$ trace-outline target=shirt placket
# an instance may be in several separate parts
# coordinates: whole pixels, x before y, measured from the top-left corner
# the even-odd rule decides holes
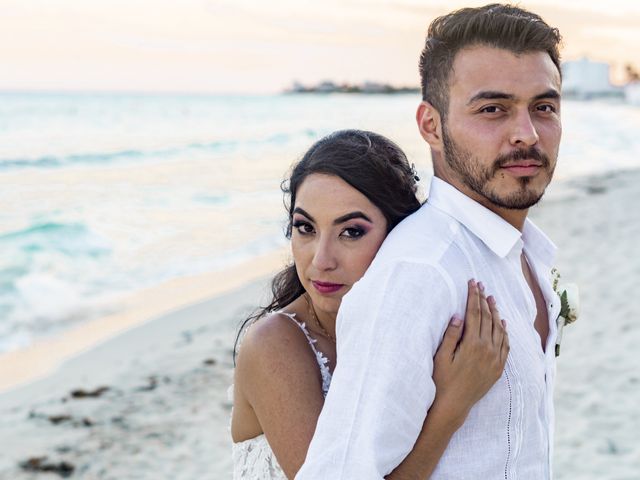
[[[545,351],[542,349],[540,336],[535,328],[535,320],[537,309],[535,298],[527,281],[522,270],[522,262],[521,257],[524,252],[524,243],[520,239],[514,246],[508,257],[509,263],[525,300],[523,312],[521,314],[522,325],[521,325],[523,334],[533,337],[533,342],[525,342],[535,349],[532,353],[544,367],[545,375],[544,379],[539,380],[545,384],[545,397],[542,404],[543,412],[543,418],[541,419],[548,437],[548,429],[546,420],[548,417],[548,405],[547,398],[550,376],[548,373],[548,367],[546,353],[549,350],[548,343],[551,336],[551,330],[550,332]],[[516,468],[520,450],[523,448],[523,442],[525,439],[523,423],[527,420],[523,417],[515,420],[514,424],[516,427],[514,431],[515,436],[514,440],[513,449],[512,467]],[[530,265],[534,277],[540,282],[535,272],[536,270],[534,266]],[[509,478],[512,478],[513,470],[509,469]],[[544,292],[542,285],[540,289]],[[548,301],[544,303],[548,306]],[[524,400],[521,397],[519,401]]]
[[[539,284],[540,284],[546,299],[550,299],[545,303],[549,306],[547,310],[549,321],[549,337],[547,343],[545,355],[545,381],[546,385],[545,396],[545,400],[547,421],[545,425],[547,429],[548,447],[548,455],[547,478],[552,478],[553,445],[554,437],[554,419],[553,396],[555,377],[555,343],[557,335],[557,329],[556,320],[560,310],[560,301],[551,286],[550,278],[539,278]],[[552,268],[543,266],[543,270],[548,271],[550,277]]]
[[[548,453],[547,474],[545,478],[551,478],[553,449],[553,389],[555,378],[555,341],[557,333],[557,328],[555,320],[559,313],[560,307],[559,300],[552,288],[550,282],[551,268],[543,263],[537,260],[535,256],[530,256],[532,269],[545,299],[549,324],[549,332],[545,347],[544,357],[545,377],[545,400],[544,405],[545,409],[544,414],[543,424],[547,434],[547,447]],[[548,276],[543,275],[548,272]]]

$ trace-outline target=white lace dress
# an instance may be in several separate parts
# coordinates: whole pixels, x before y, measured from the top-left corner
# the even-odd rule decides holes
[[[263,433],[255,437],[232,445],[233,475],[233,480],[287,480],[264,434]],[[316,340],[308,332],[305,323],[299,322],[295,319],[295,314],[290,314],[283,312],[279,312],[291,319],[302,331],[315,355],[321,373],[323,394],[326,398],[331,380],[331,374],[327,365],[328,359],[315,346]],[[232,401],[233,385],[229,392]]]

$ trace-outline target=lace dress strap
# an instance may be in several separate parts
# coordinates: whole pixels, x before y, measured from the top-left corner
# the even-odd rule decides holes
[[[277,313],[286,316],[296,324],[301,330],[305,336],[316,358],[320,370],[322,381],[322,390],[325,397],[327,395],[331,381],[331,373],[328,366],[328,359],[321,351],[316,348],[317,339],[312,337],[307,328],[305,322],[299,322],[295,317],[295,313],[290,313],[279,311]]]
[[[286,477],[277,460],[264,434],[260,434],[253,438],[234,443],[232,447],[233,475],[233,480],[286,480]],[[279,311],[273,313],[279,313],[287,317],[299,327],[305,336],[314,354],[319,367],[322,379],[322,390],[325,398],[331,381],[331,374],[327,365],[328,359],[316,347],[317,340],[311,336],[304,322],[298,322],[293,314]],[[233,385],[229,391],[232,394]]]

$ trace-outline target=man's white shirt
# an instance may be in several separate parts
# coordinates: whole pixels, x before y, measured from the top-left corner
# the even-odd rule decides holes
[[[365,275],[344,298],[337,319],[337,367],[305,462],[296,480],[375,480],[389,474],[412,449],[436,392],[432,377],[433,359],[452,314],[465,315],[468,279],[473,278],[484,283],[487,295],[495,295],[502,318],[506,320],[511,348],[502,377],[471,410],[463,426],[455,433],[431,479],[499,479],[538,480],[550,478],[553,435],[553,385],[555,373],[555,321],[561,308],[549,281],[556,247],[528,218],[521,233],[500,217],[438,178],[431,181],[429,199],[417,212],[402,222],[391,232]],[[535,329],[536,303],[522,272],[521,255],[523,251],[544,295],[549,319],[549,335],[543,352],[539,335]]]

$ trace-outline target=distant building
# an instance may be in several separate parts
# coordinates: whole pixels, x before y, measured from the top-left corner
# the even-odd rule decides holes
[[[292,86],[284,91],[284,93],[292,94],[307,93],[346,93],[350,94],[354,93],[371,94],[385,94],[408,93],[420,93],[419,87],[395,87],[389,84],[367,81],[362,84],[353,84],[345,83],[339,84],[332,81],[326,80],[314,86],[305,86],[299,82],[294,82]]]
[[[319,85],[315,87],[315,91],[321,93],[329,93],[337,91],[339,88],[334,82],[330,81],[324,81],[319,84]]]
[[[562,64],[563,82],[562,88],[564,96],[585,99],[597,97],[622,96],[621,90],[610,84],[609,70],[610,66],[606,63],[592,61],[585,57],[575,61],[567,61]]]
[[[300,93],[305,92],[306,88],[303,84],[295,80],[292,86],[288,91],[292,93]]]
[[[385,84],[377,83],[378,82],[365,81],[361,88],[363,93],[384,93],[390,90],[390,86]]]
[[[636,81],[627,84],[624,89],[625,97],[630,104],[640,106],[640,81]]]

